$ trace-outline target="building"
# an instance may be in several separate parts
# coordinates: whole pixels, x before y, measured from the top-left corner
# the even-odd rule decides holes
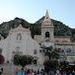
[[[43,64],[44,60],[45,60],[44,56],[40,53],[40,49],[41,45],[44,45],[48,47],[49,46],[53,46],[53,47],[58,49],[59,51],[60,57],[60,61],[66,60],[70,62],[75,62],[75,42],[73,42],[71,41],[71,37],[69,36],[64,37],[66,36],[54,36],[54,26],[49,16],[48,11],[46,11],[46,14],[43,21],[41,25],[41,34],[39,35],[35,35],[33,40],[32,36],[31,38],[31,32],[29,28],[24,28],[21,24],[16,28],[10,30],[9,34],[6,39],[2,39],[4,38],[0,35],[0,40],[1,38],[0,43],[0,47],[3,51],[3,55],[4,55],[6,61],[12,61],[13,57],[15,54],[16,53],[28,55],[31,55],[37,58],[37,60],[36,58],[38,64]]]
[[[46,14],[41,26],[41,35],[36,35],[35,37],[35,41],[36,39],[38,43],[42,43],[47,46],[54,46],[55,49],[56,47],[59,51],[60,57],[60,61],[67,60],[65,61],[71,62],[75,62],[75,42],[71,41],[71,36],[54,36],[54,26],[49,16],[48,11],[46,11]],[[39,42],[39,40],[40,40],[40,41]],[[48,40],[48,41],[47,42],[47,40]]]

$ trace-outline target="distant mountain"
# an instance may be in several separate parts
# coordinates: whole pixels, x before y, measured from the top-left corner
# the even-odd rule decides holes
[[[21,18],[16,17],[15,19],[7,22],[2,22],[4,23],[0,24],[0,33],[5,39],[7,37],[11,28],[15,28],[18,27],[19,24],[23,24],[21,25],[26,28],[30,28],[32,36],[33,38],[35,34],[36,35],[40,35],[41,33],[41,24],[44,18],[45,17],[43,17],[33,24],[29,23],[25,20]],[[69,27],[62,23],[62,22],[51,19],[53,23],[54,27],[54,35],[57,36],[74,36],[75,34],[75,29],[73,29]]]
[[[11,28],[15,28],[19,26],[19,24],[23,24],[21,25],[26,28],[30,27],[30,23],[29,23],[23,19],[21,18],[16,17],[15,19],[7,22],[2,22],[4,23],[0,24],[0,33],[5,39],[7,37],[9,32]]]

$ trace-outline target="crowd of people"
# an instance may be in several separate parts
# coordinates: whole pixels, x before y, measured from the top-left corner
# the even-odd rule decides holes
[[[25,68],[21,67],[20,69],[17,69],[15,75],[75,75],[75,71],[74,67],[72,68],[68,68],[64,69],[60,68],[60,67],[56,69],[52,69],[52,68],[48,71],[47,71],[44,69],[38,69],[38,70],[26,68],[24,67]],[[0,75],[3,75],[3,68],[0,68]]]
[[[35,71],[32,69],[25,69],[25,70],[22,68],[16,72],[16,75],[75,75],[75,71],[73,70],[74,71],[70,71],[66,72],[68,71],[63,71],[59,69],[54,70],[50,70],[48,73],[44,71],[46,70],[42,69],[39,71],[40,70],[36,71]]]
[[[35,71],[32,69],[26,69],[22,68],[16,72],[16,75],[45,75],[45,73],[44,69],[41,69],[41,71],[37,70],[39,71]]]

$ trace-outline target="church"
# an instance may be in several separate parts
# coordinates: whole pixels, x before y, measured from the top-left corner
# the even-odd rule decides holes
[[[45,59],[43,55],[41,54],[40,49],[41,51],[41,46],[43,45],[48,47],[51,46],[58,49],[59,51],[60,57],[60,61],[61,61],[65,60],[65,58],[66,56],[66,59],[68,62],[75,62],[75,42],[73,42],[71,41],[71,37],[69,36],[55,36],[54,33],[54,26],[49,15],[48,11],[47,10],[44,18],[44,19],[41,24],[41,34],[39,35],[35,35],[33,39],[31,36],[31,33],[30,28],[25,28],[21,25],[23,24],[19,24],[19,26],[15,28],[11,28],[11,30],[10,30],[8,35],[7,38],[4,39],[0,34],[0,40],[1,38],[0,43],[0,48],[2,49],[2,53],[5,58],[5,62],[8,61],[12,61],[14,55],[18,53],[18,54],[22,54],[34,56],[36,58],[37,62],[37,64],[43,64],[43,63]]]

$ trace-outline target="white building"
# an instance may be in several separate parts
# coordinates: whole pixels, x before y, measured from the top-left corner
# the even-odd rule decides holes
[[[27,55],[31,55],[38,58],[37,62],[38,64],[42,64],[44,61],[44,57],[40,52],[40,47],[39,43],[40,43],[46,46],[52,46],[56,48],[60,49],[61,58],[62,58],[61,60],[65,58],[64,56],[68,57],[67,58],[67,61],[71,62],[75,61],[75,42],[71,42],[70,37],[66,37],[60,36],[62,37],[54,36],[54,26],[49,16],[48,11],[47,11],[44,19],[41,25],[41,35],[35,35],[34,39],[32,39],[30,29],[22,27],[21,23],[17,28],[11,29],[7,38],[6,39],[2,39],[4,38],[0,36],[1,40],[0,41],[0,48],[2,48],[3,52],[3,54],[5,58],[6,61],[11,61],[14,55],[14,53],[18,53]],[[63,49],[64,51],[64,52],[62,51]],[[36,55],[35,53],[36,51]]]
[[[12,29],[11,29],[9,34],[7,38],[3,40],[0,41],[0,48],[2,48],[3,52],[2,52],[4,56],[6,61],[11,61],[14,54],[17,53],[21,54],[30,55],[36,57],[37,57],[38,60],[37,63],[41,62],[42,64],[41,60],[40,55],[39,51],[40,53],[39,49],[40,51],[40,46],[36,41],[31,38],[31,33],[29,29],[23,28],[21,24],[16,28]],[[36,55],[35,53],[36,51]]]

